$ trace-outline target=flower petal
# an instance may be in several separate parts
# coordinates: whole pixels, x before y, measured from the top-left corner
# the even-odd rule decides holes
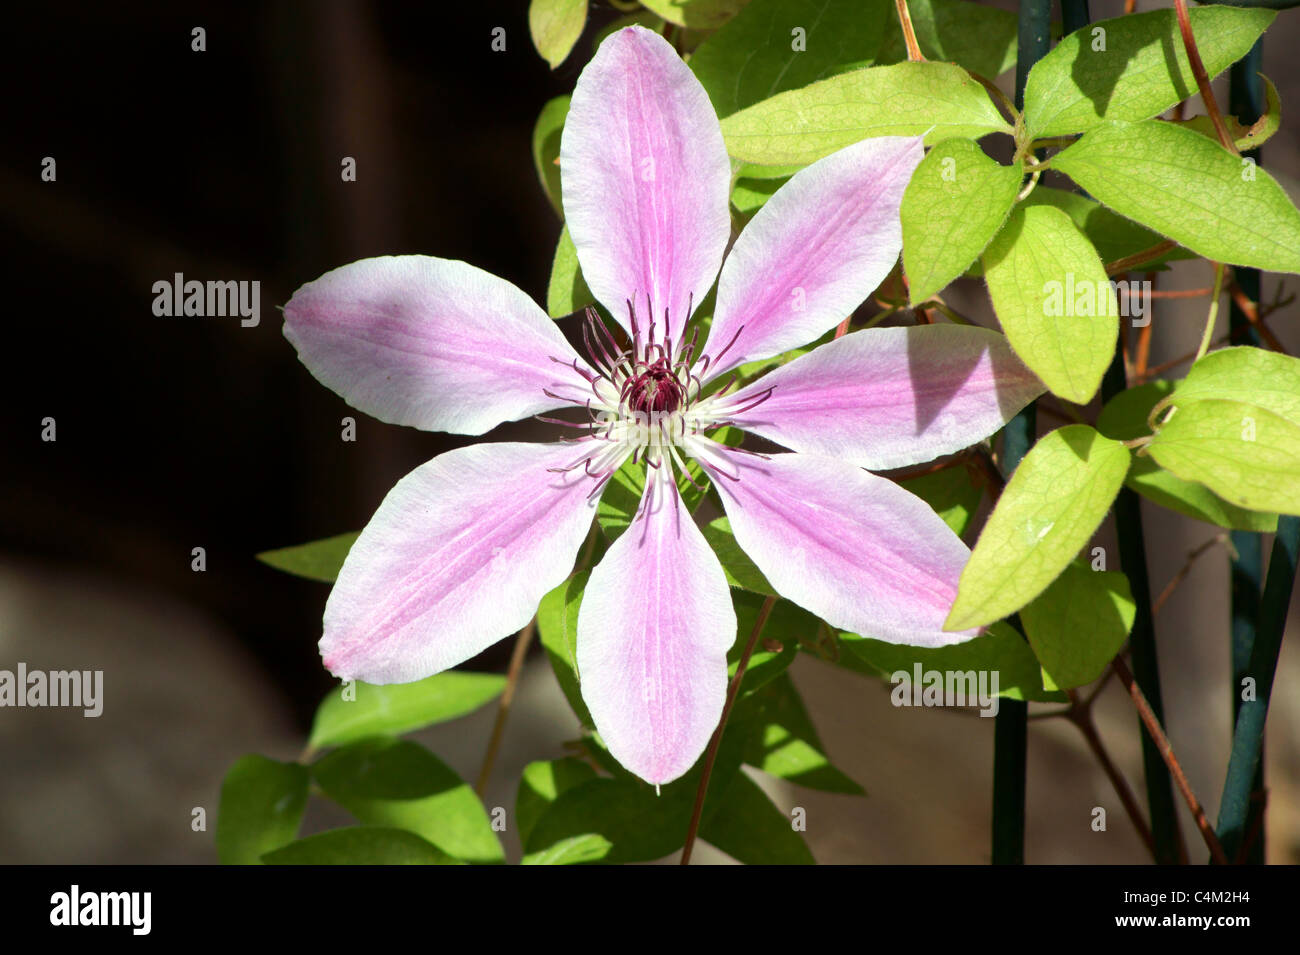
[[[326,668],[339,677],[381,684],[414,681],[457,665],[527,624],[543,596],[566,578],[591,525],[596,503],[589,498],[594,484],[582,468],[559,474],[548,469],[570,467],[587,449],[571,444],[488,443],[454,450],[437,457],[411,472],[394,486],[351,549],[327,602],[320,648]]]
[[[925,502],[886,479],[833,458],[808,454],[777,454],[765,459],[730,451],[712,442],[697,439],[691,449],[715,481],[738,543],[781,595],[841,629],[889,642],[931,647],[963,642],[977,635],[978,629],[949,633],[942,628],[956,596],[959,576],[971,552]]]
[[[586,282],[598,300],[630,331],[627,300],[632,299],[644,328],[648,296],[657,322],[670,309],[673,328],[679,335],[692,306],[698,306],[714,282],[730,233],[730,166],[717,117],[701,84],[663,37],[641,27],[627,27],[608,37],[577,80],[562,136],[560,162],[565,217]]]
[[[975,326],[925,325],[861,330],[825,344],[762,377],[718,403],[719,414],[729,408],[746,409],[726,416],[731,423],[799,452],[813,452],[839,458],[867,469],[890,469],[928,461],[976,443],[1003,426],[1014,414],[1045,390],[1045,386],[1014,354],[1003,334]],[[754,404],[770,388],[770,396]]]
[[[358,410],[386,422],[462,434],[481,434],[499,424],[574,402],[581,403],[591,394],[586,380],[569,363],[586,368],[556,326],[528,296],[512,284],[463,262],[416,255],[364,259],[334,270],[300,288],[285,307],[284,333],[314,376]],[[547,396],[545,390],[562,396],[563,401]]]
[[[613,543],[590,577],[579,613],[576,652],[582,694],[604,743],[623,766],[652,784],[668,783],[690,769],[707,745],[721,715],[727,688],[727,651],[735,641],[737,624],[724,572],[683,503],[667,466],[651,471],[638,515],[632,525]]]
[[[897,261],[902,242],[899,212],[902,194],[923,154],[920,137],[877,137],[848,146],[799,171],[767,201],[738,237],[723,267],[719,281],[716,310],[705,353],[711,357],[706,379],[748,361],[770,357],[814,340],[849,316],[889,273]]]

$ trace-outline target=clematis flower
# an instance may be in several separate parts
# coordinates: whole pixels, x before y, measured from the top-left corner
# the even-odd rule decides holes
[[[715,387],[721,375],[818,339],[853,311],[891,271],[901,250],[900,200],[923,151],[919,138],[883,137],[852,144],[797,173],[755,215],[727,255],[731,169],[716,116],[702,87],[668,44],[653,32],[631,26],[609,37],[577,81],[561,144],[562,205],[586,283],[624,332],[611,332],[590,313],[584,333],[587,356],[579,355],[544,312],[520,289],[463,262],[420,256],[373,258],[346,265],[299,289],[285,308],[285,333],[312,374],[356,408],[385,422],[476,436],[502,423],[566,407],[585,409],[591,420],[573,437],[553,443],[482,443],[441,454],[397,482],[354,544],[326,605],[320,646],[325,666],[340,678],[382,683],[413,681],[455,666],[528,624],[543,596],[569,576],[610,476],[629,459],[645,467],[644,494],[632,525],[610,545],[590,576],[578,619],[576,655],[582,694],[603,741],[624,767],[653,784],[674,780],[693,765],[719,721],[737,624],[724,572],[680,496],[675,477],[693,457],[717,489],[737,540],[780,595],[839,628],[894,642],[934,648],[970,639],[977,631],[943,631],[969,550],[925,502],[868,469],[893,469],[958,451],[993,432],[1044,388],[994,331],[957,325],[862,330],[829,342],[738,389]],[[789,450],[760,456],[709,438],[723,424],[741,428]],[[687,322],[720,270],[714,316],[704,344]]]

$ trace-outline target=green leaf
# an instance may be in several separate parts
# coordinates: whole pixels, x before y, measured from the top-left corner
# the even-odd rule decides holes
[[[1281,272],[1300,272],[1300,213],[1285,192],[1268,173],[1195,132],[1169,123],[1150,121],[1137,124],[1105,124],[1094,129],[1052,159],[1052,165],[1112,209],[1214,261]]]
[[[611,845],[604,859],[608,862],[645,862],[667,856],[682,846],[691,808],[691,799],[684,795],[668,794],[657,796],[652,787],[629,778],[596,778],[572,787],[560,795],[535,823],[524,846],[527,855],[534,855],[577,836],[598,835]]]
[[[937,471],[900,481],[900,486],[926,501],[958,536],[964,534],[977,512],[983,496],[983,486],[974,479],[968,469],[960,465],[954,465]]]
[[[226,865],[258,864],[264,854],[292,842],[296,838],[308,798],[309,775],[306,768],[296,763],[282,763],[251,753],[239,759],[227,773],[222,783],[215,840],[219,861]]]
[[[1146,450],[1157,463],[1185,480],[1200,482],[1230,502],[1246,509],[1300,515],[1300,425],[1255,405],[1223,400],[1201,400],[1178,404],[1171,415],[1167,416]]]
[[[1045,686],[1049,689],[1068,689],[1091,683],[1099,677],[1121,648],[1132,627],[1136,609],[1126,576],[1120,572],[1095,571],[1085,564],[1075,561],[1041,594],[1020,611],[1020,618],[1031,646],[1042,666]]]
[[[256,555],[257,559],[277,569],[305,578],[325,582],[334,582],[353,543],[359,535],[360,531],[343,534],[309,543],[262,552]]]
[[[599,861],[605,858],[612,848],[612,844],[602,836],[595,834],[587,834],[561,840],[543,850],[524,856],[521,860],[522,865],[563,865],[580,864]]]
[[[573,787],[596,777],[595,770],[583,760],[571,757],[561,759],[528,763],[522,774],[516,797],[515,820],[521,844],[526,844],[536,821],[560,795]]]
[[[888,0],[755,0],[696,49],[689,65],[706,90],[719,117],[727,116],[782,91],[800,88],[850,66],[868,65],[882,42]]]
[[[408,684],[373,685],[357,681],[329,692],[317,709],[309,742],[311,749],[338,746],[376,735],[397,735],[466,715],[496,698],[504,690],[505,678],[499,675],[452,670]]]
[[[1010,133],[1010,128],[979,83],[957,66],[935,62],[909,62],[852,71],[777,95],[738,112],[722,121],[723,134],[732,157],[760,165],[807,164],[862,139],[879,136],[926,134],[927,144],[955,137],[977,138],[991,132]]]
[[[745,7],[750,0],[643,0],[643,5],[670,23],[694,29],[708,30],[718,28]]]
[[[587,15],[587,0],[531,0],[528,15],[530,33],[535,47],[552,69],[557,68],[568,56],[583,31]]]
[[[1129,449],[1085,425],[1067,425],[1042,437],[1017,467],[983,529],[961,578],[958,593],[944,629],[959,630],[991,623],[1014,613],[1045,590],[1087,543],[1109,509],[1124,480],[1130,461]]]
[[[783,673],[755,693],[751,698],[759,708],[758,717],[763,731],[752,736],[744,757],[745,762],[769,774],[814,790],[855,795],[865,794],[861,786],[832,765],[825,753],[825,748],[788,673]]]
[[[1196,519],[1230,529],[1270,533],[1276,530],[1277,515],[1247,510],[1226,502],[1200,483],[1185,480],[1161,468],[1148,456],[1134,456],[1125,484],[1158,505]],[[1112,398],[1102,410],[1097,422],[1098,429],[1108,438],[1125,441],[1149,435],[1151,431],[1147,424],[1149,414],[1155,404],[1173,392],[1173,383],[1158,380],[1124,391]]]
[[[1105,264],[1135,255],[1160,243],[1162,237],[1103,206],[1099,203],[1080,194],[1039,185],[1022,201],[1024,206],[1047,205],[1054,206],[1069,215],[1079,229],[1083,231]],[[1156,266],[1168,260],[1194,257],[1193,253],[1179,247],[1137,265],[1134,269]]]
[[[754,179],[758,180],[787,179],[804,167],[804,163],[784,165],[769,165],[741,163],[736,173],[738,178]]]
[[[1239,401],[1263,408],[1296,424],[1300,424],[1300,358],[1258,348],[1245,346],[1225,348],[1208,353],[1193,365],[1184,380],[1177,384],[1172,401],[1175,405],[1210,399]]]
[[[984,271],[994,309],[1014,351],[1056,395],[1082,405],[1094,396],[1114,352],[1119,322],[1115,292],[1094,247],[1065,213],[1049,206],[1018,207],[983,255]]]
[[[922,54],[929,60],[952,62],[986,78],[995,78],[1015,65],[1017,21],[1014,13],[977,3],[960,0],[909,0],[909,12]],[[908,58],[895,6],[891,6],[885,32],[886,40],[876,60],[881,63],[896,63]]]
[[[775,805],[757,783],[742,772],[736,774],[725,789],[717,794],[717,809],[701,827],[700,837],[740,862],[749,865],[812,865],[815,861],[802,836],[793,829],[791,818]]]
[[[594,723],[581,695],[576,662],[576,638],[578,614],[590,571],[584,569],[543,597],[537,612],[537,626],[539,638],[545,649],[559,684],[571,708],[583,726],[592,727]]]
[[[976,143],[968,139],[950,139],[933,147],[916,169],[904,193],[901,208],[904,268],[908,277],[911,304],[918,305],[959,277],[987,246],[1009,216],[1024,177],[1021,163],[1004,167],[988,157]]]
[[[1045,690],[1042,684],[1040,665],[1026,641],[1009,624],[996,623],[980,636],[966,642],[938,648],[923,648],[880,641],[845,633],[839,635],[839,646],[865,665],[865,670],[900,685],[900,681],[893,679],[896,674],[905,675],[908,681],[914,680],[918,665],[922,673],[935,671],[978,675],[980,671],[998,674],[997,696],[1030,701],[1060,701],[1066,699],[1062,693]],[[987,687],[992,693],[991,681]]]
[[[284,865],[434,865],[459,864],[455,860],[412,833],[394,828],[361,826],[331,830],[297,841],[264,856],[265,864]]]
[[[736,587],[766,595],[776,593],[769,582],[736,541],[728,519],[724,516],[718,518],[701,528],[703,535],[721,564],[730,586]]]
[[[483,806],[473,789],[429,750],[410,740],[372,739],[349,745],[324,757],[312,766],[312,775],[325,794],[343,806],[362,823],[402,829],[414,833],[457,860],[490,864],[504,860],[502,847]]]
[[[1026,121],[1030,135],[1036,138],[1062,135],[1089,130],[1106,120],[1138,121],[1152,118],[1195,93],[1197,87],[1173,9],[1163,9],[1099,21],[1066,36],[1030,70],[1024,97]],[[1190,19],[1200,55],[1211,79],[1246,54],[1275,16],[1273,12],[1212,6],[1190,10]]]
[[[560,794],[535,822],[524,845],[525,853],[531,855],[572,837],[594,834],[602,836],[612,847],[603,860],[612,863],[643,862],[661,858],[681,848],[702,773],[702,757],[683,777],[661,787],[660,792],[623,769],[593,736],[584,740],[590,755],[616,778],[597,778],[575,785]],[[759,729],[751,697],[737,701],[717,753],[709,789],[722,792],[737,772],[752,733]],[[706,800],[701,821],[706,822],[716,809],[714,800]]]
[[[788,182],[788,178],[778,178],[774,179],[738,179],[732,192],[731,203],[739,219],[739,224],[742,228],[779,188]]]
[[[594,303],[594,296],[582,276],[575,247],[566,226],[562,230],[557,245],[548,286],[547,311],[552,318],[561,318],[578,311]]]
[[[556,212],[563,217],[560,167],[557,162],[563,129],[571,99],[567,94],[549,100],[543,107],[534,126],[532,137],[532,155],[539,182]],[[572,259],[576,264],[576,253]]]

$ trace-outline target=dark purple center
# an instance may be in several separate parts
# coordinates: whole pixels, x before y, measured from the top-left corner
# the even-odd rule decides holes
[[[677,412],[683,405],[686,397],[684,388],[666,357],[661,357],[649,364],[640,364],[637,369],[637,375],[626,387],[626,406],[633,413],[648,414]]]

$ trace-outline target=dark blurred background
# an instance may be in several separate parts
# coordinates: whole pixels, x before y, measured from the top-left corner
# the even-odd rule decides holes
[[[112,571],[120,581],[167,591],[227,623],[305,719],[327,682],[310,636],[320,620],[321,587],[276,574],[250,559],[254,552],[361,527],[393,478],[451,445],[446,439],[368,420],[310,378],[281,334],[280,307],[298,286],[343,263],[367,256],[413,252],[465,259],[543,297],[560,223],[537,184],[530,153],[531,126],[546,99],[570,89],[586,55],[553,74],[530,46],[524,3],[331,3],[41,4],[8,24],[5,162],[0,175],[11,298],[5,348],[12,392],[4,418],[3,544],[7,549],[58,563]],[[262,316],[257,328],[242,328],[237,318],[156,318],[151,285],[177,272],[194,279],[261,280]],[[340,441],[342,416],[358,417],[358,441]],[[57,160],[57,182],[45,184],[38,175],[45,155]],[[207,573],[190,571],[193,546],[207,548]],[[40,420],[55,417],[58,441],[40,442]],[[207,29],[207,52],[190,50],[195,25]],[[357,181],[341,181],[341,159],[355,157]],[[489,49],[496,25],[507,30],[506,52]]]
[[[468,3],[286,2],[259,3],[45,3],[6,10],[0,208],[6,279],[0,513],[0,668],[105,668],[105,715],[93,721],[71,711],[0,711],[0,862],[209,862],[218,782],[232,759],[250,749],[292,759],[330,679],[315,650],[327,586],[289,577],[256,562],[254,553],[360,528],[399,476],[453,444],[452,439],[382,424],[352,410],[309,376],[282,335],[278,309],[299,285],[362,256],[416,252],[468,260],[543,300],[560,224],[537,182],[530,151],[531,126],[546,99],[571,90],[597,29],[620,14],[598,0],[574,55],[553,73],[530,46],[524,0]],[[808,834],[823,861],[982,861],[986,859],[991,721],[891,709],[878,688],[801,659],[795,671],[833,751],[873,794],[869,800],[799,794],[814,812]],[[1226,563],[1203,560],[1160,619],[1172,737],[1189,750],[1188,769],[1213,812],[1227,748]],[[1031,740],[1030,861],[1142,861],[1141,849],[1072,729],[1052,727]],[[523,761],[551,757],[575,728],[541,660],[531,663],[488,805],[508,804]],[[187,279],[261,281],[261,324],[244,329],[237,318],[158,318],[152,313],[153,284],[181,271]],[[1282,740],[1268,751],[1281,767],[1278,844],[1284,858],[1300,841],[1285,812],[1299,762],[1293,684],[1282,681],[1271,720]],[[1216,529],[1147,509],[1156,588]],[[1200,302],[1158,307],[1153,365],[1194,346]],[[462,773],[473,774],[491,716],[486,712],[430,739]],[[1267,34],[1265,69],[1287,98],[1300,84],[1286,44],[1296,31],[1281,23]],[[1136,726],[1123,698],[1110,699],[1117,759],[1140,789]],[[1295,196],[1295,123],[1287,120],[1263,160]],[[1089,807],[1109,798],[1114,839],[1089,832]],[[989,320],[984,293],[973,283],[950,300]],[[1169,287],[1206,285],[1194,266],[1179,266]],[[502,670],[508,641],[468,665]],[[1296,349],[1294,312],[1274,327]],[[208,832],[191,831],[192,807],[207,809]],[[339,439],[345,415],[357,418],[357,441]],[[356,158],[357,181],[340,180],[342,157]],[[207,571],[191,570],[192,547],[206,548]],[[192,28],[206,29],[206,52],[191,51]],[[1121,3],[1093,3],[1094,17],[1119,14]],[[56,182],[39,177],[45,156],[57,160]],[[492,28],[506,28],[506,51],[491,50]],[[40,440],[45,417],[56,419],[57,442]]]

